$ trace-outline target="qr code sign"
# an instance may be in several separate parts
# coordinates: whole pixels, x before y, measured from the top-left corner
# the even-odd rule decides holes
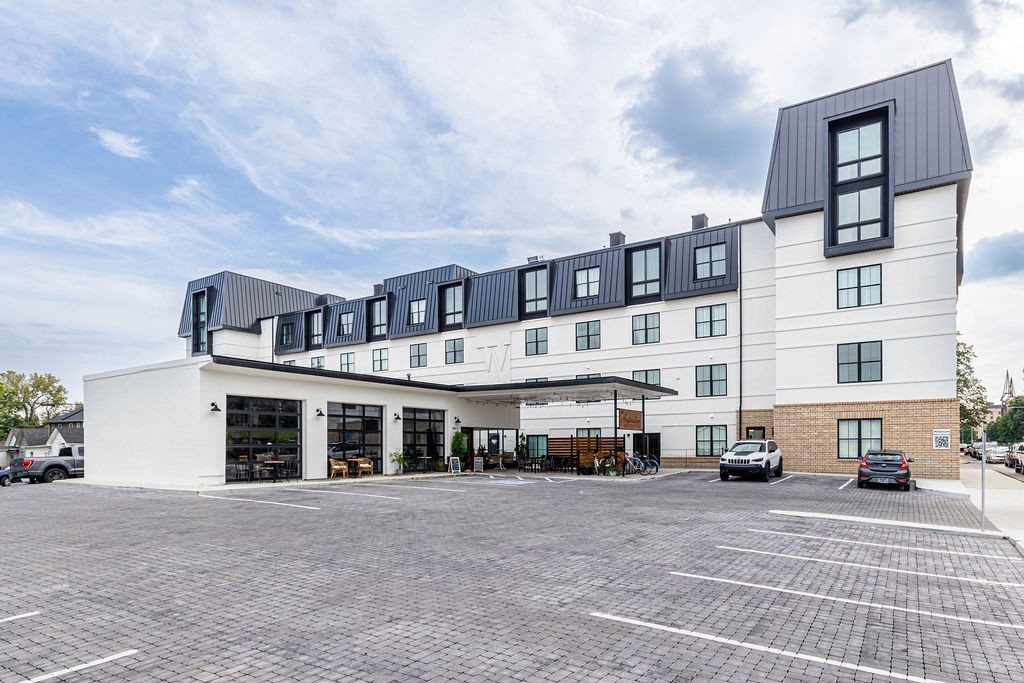
[[[950,430],[933,430],[933,450],[947,450],[951,448],[951,435]]]

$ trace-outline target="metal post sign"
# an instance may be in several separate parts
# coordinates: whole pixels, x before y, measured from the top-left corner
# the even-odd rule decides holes
[[[643,415],[641,411],[622,409],[618,409],[618,428],[624,430],[639,431],[643,431]]]

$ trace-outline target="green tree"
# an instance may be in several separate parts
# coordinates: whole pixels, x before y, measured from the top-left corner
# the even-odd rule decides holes
[[[975,354],[971,345],[958,340],[956,346],[957,374],[957,395],[959,402],[960,421],[961,427],[976,429],[982,425],[988,413],[986,390],[974,373],[973,366]]]
[[[58,413],[67,402],[68,394],[67,390],[54,375],[34,373],[27,375],[11,370],[0,373],[0,383],[4,388],[4,393],[10,397],[6,400],[13,402],[15,415],[21,419],[27,426],[39,426]]]
[[[4,383],[0,380],[0,440],[6,440],[7,436],[12,429],[27,426],[24,420],[20,417],[19,410],[19,406],[14,395],[9,391]]]
[[[1018,397],[1009,402],[1006,414],[991,422],[985,430],[989,441],[1005,444],[1010,444],[1024,440],[1024,397]]]

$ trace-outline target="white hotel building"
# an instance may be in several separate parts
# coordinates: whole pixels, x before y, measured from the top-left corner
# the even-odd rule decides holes
[[[345,300],[223,271],[188,283],[179,328],[185,359],[85,377],[91,480],[121,484],[197,487],[241,479],[239,464],[269,453],[286,463],[290,475],[306,479],[326,478],[329,443],[371,458],[378,472],[394,471],[385,454],[402,450],[432,468],[456,430],[466,432],[473,444],[510,452],[517,432],[527,435],[531,451],[543,454],[548,438],[615,434],[614,407],[645,410],[643,432],[623,432],[626,448],[646,447],[659,453],[664,464],[714,466],[717,454],[735,437],[772,437],[781,445],[789,470],[852,473],[867,447],[899,448],[916,458],[914,473],[922,477],[958,477],[958,414],[955,353],[957,292],[962,275],[962,228],[972,166],[952,67],[948,61],[781,109],[760,217],[712,227],[701,213],[680,233],[633,243],[614,232],[606,248],[480,274],[454,264],[386,279],[368,297]],[[153,433],[176,433],[173,459],[151,443]]]

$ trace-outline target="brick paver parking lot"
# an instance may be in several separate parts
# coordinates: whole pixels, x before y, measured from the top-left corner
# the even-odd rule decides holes
[[[19,681],[842,681],[1024,681],[1024,578],[1022,557],[1008,542],[995,538],[777,515],[769,510],[824,512],[967,527],[977,524],[977,511],[963,498],[920,491],[860,490],[835,477],[800,475],[773,485],[749,481],[711,482],[711,473],[628,480],[505,475],[404,481],[386,480],[210,492],[214,496],[101,488],[74,482],[0,489],[0,513],[4,522],[0,604],[0,683]],[[93,663],[55,678],[48,674]]]

